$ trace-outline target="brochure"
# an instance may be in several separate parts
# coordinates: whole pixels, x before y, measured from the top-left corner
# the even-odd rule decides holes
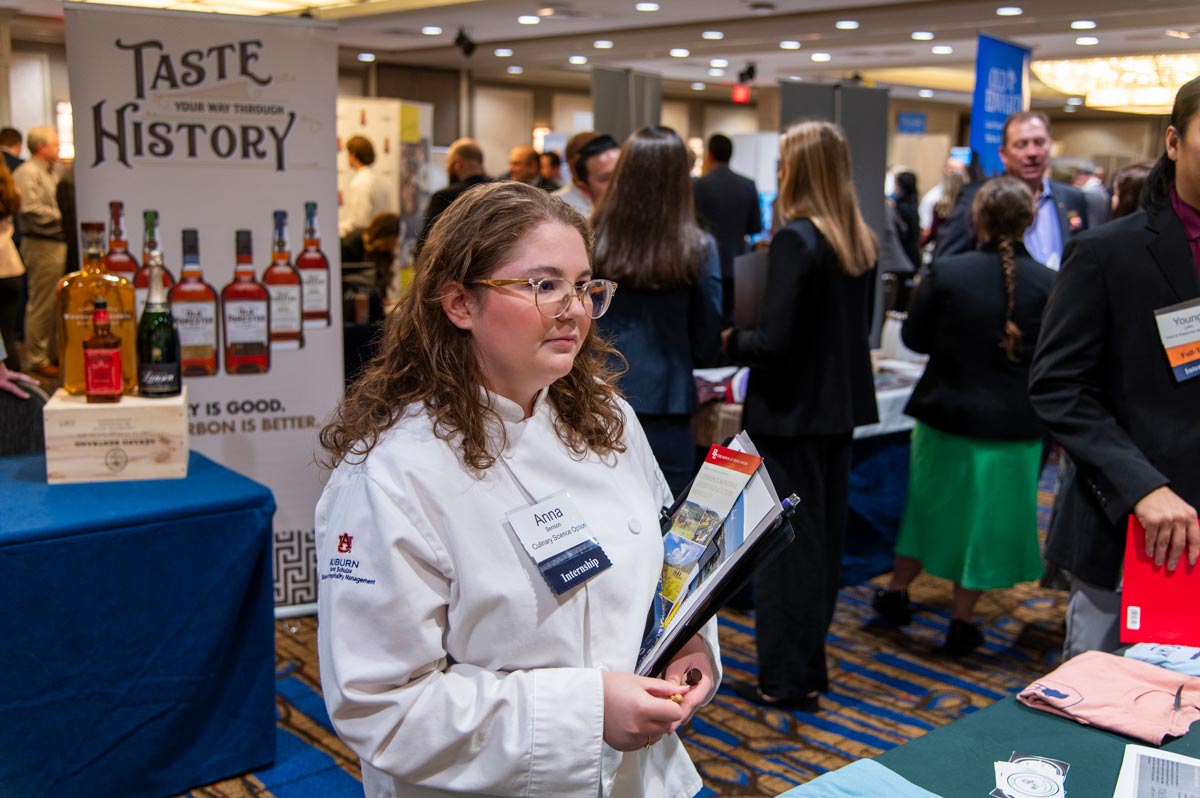
[[[1113,798],[1200,798],[1200,760],[1150,747],[1132,744],[1127,744]]]

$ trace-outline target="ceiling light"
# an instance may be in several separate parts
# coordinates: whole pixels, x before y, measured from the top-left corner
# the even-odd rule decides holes
[[[1077,112],[1077,107],[1072,105],[1068,105],[1063,108],[1063,112],[1069,113],[1073,113]]]
[[[685,48],[672,48],[669,52],[669,56],[676,58],[686,58],[690,56],[690,51]]]
[[[425,26],[421,28],[421,33],[428,36],[435,36],[443,34],[443,28],[436,26]]]
[[[372,53],[368,52],[362,52],[357,55],[357,61],[368,63],[376,61],[376,55]]]
[[[504,58],[513,57],[513,50],[509,48],[498,48],[494,50],[494,55],[497,57]]]
[[[784,40],[779,43],[780,49],[791,50],[797,50],[801,48],[801,42],[794,40]]]
[[[1085,97],[1087,107],[1133,113],[1156,114],[1170,114],[1176,92],[1200,71],[1200,53],[1169,54],[1092,58],[1032,62],[1032,72],[1046,85],[1072,98]]]
[[[724,33],[720,31],[709,30],[702,33],[702,38],[706,40],[722,40],[724,37]]]
[[[1084,98],[1075,96],[1076,97],[1069,97],[1066,101],[1067,106],[1075,106],[1084,104]]]
[[[934,33],[927,31],[916,31],[911,34],[911,39],[919,41],[926,41],[934,39]]]
[[[803,79],[803,77],[799,75],[788,75],[787,78],[790,81],[797,82],[801,82]]]
[[[1165,35],[1168,37],[1186,40],[1192,39],[1193,31],[1169,29],[1165,31]]]
[[[859,28],[859,22],[854,20],[840,20],[835,23],[835,27],[840,30],[855,30]]]
[[[555,15],[555,9],[551,7],[545,7],[537,9],[536,15],[540,17],[547,17]]]
[[[812,53],[810,57],[812,61],[817,62],[826,62],[830,61],[832,57],[831,54],[822,52],[815,52],[817,53]]]
[[[724,69],[716,68],[710,68],[708,71],[708,75],[712,77],[723,77],[726,73]]]
[[[1096,22],[1089,20],[1076,20],[1072,22],[1070,27],[1075,30],[1091,30],[1097,27]]]
[[[706,84],[702,82],[694,82],[690,84],[690,88],[695,91],[701,91],[706,88]]]
[[[931,48],[931,52],[936,55],[949,55],[953,53],[953,47],[946,45],[936,45]]]
[[[522,15],[517,18],[517,23],[524,25],[537,25],[541,21],[539,17],[531,15]]]
[[[1009,6],[997,8],[996,15],[1001,16],[1019,16],[1023,14],[1023,9],[1019,7]]]
[[[517,65],[508,66],[506,70],[508,74],[515,75],[521,75],[524,71],[522,67]]]
[[[1092,36],[1080,36],[1075,39],[1075,44],[1081,46],[1094,46],[1099,44],[1099,40],[1098,37]]]
[[[587,57],[580,55],[573,55],[568,58],[568,63],[575,65],[582,65],[587,64],[588,60]]]
[[[918,91],[918,96],[926,99],[934,97],[934,91],[927,89],[922,89]]]
[[[612,49],[614,45],[612,41],[608,40],[597,40],[593,42],[593,47],[596,49]]]
[[[639,2],[635,4],[635,10],[642,12],[655,12],[659,10],[659,4],[655,2]]]
[[[728,67],[729,63],[727,59],[719,58],[715,58],[710,61],[710,67],[723,68]]]

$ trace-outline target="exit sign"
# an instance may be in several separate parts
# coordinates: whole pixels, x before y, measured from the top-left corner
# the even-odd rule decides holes
[[[732,102],[744,104],[750,102],[751,92],[750,87],[745,85],[734,85],[732,88]]]

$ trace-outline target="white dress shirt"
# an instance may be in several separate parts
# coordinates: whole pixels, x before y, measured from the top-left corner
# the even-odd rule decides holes
[[[374,217],[380,213],[392,211],[390,195],[384,182],[378,178],[370,166],[363,166],[357,170],[351,179],[343,195],[343,204],[339,213],[339,238],[344,236],[356,229],[365,229]]]

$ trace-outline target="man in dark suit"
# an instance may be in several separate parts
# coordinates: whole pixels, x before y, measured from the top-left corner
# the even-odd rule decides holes
[[[449,185],[431,195],[427,206],[425,220],[414,252],[419,253],[429,232],[437,218],[462,194],[472,187],[490,181],[484,170],[482,150],[474,140],[469,138],[460,138],[452,143],[447,153],[446,164]]]
[[[734,292],[733,260],[747,251],[746,237],[761,232],[762,228],[757,189],[753,181],[732,171],[728,166],[732,155],[732,141],[725,135],[715,134],[710,137],[704,163],[704,175],[695,181],[694,188],[696,210],[703,223],[717,242],[723,286],[723,315],[726,326],[732,323]]]
[[[1050,125],[1047,117],[1039,112],[1022,111],[1012,114],[1006,119],[1003,130],[1003,143],[999,152],[1007,174],[1022,180],[1029,186],[1037,201],[1037,213],[1034,223],[1025,234],[1026,247],[1034,259],[1057,271],[1061,264],[1064,247],[1070,237],[1088,228],[1087,208],[1082,192],[1071,186],[1046,178],[1052,147]],[[963,189],[949,217],[940,225],[934,254],[934,258],[973,250],[977,245],[971,212],[972,202],[980,184],[970,184]]]
[[[1167,149],[1147,181],[1147,209],[1113,221],[1072,241],[1046,310],[1031,373],[1030,395],[1037,413],[1071,457],[1076,470],[1062,485],[1058,517],[1047,545],[1047,559],[1072,574],[1065,656],[1092,649],[1110,650],[1119,644],[1120,583],[1128,517],[1133,514],[1145,529],[1146,553],[1172,572],[1184,558],[1194,566],[1200,553],[1196,508],[1200,505],[1200,468],[1195,464],[1200,445],[1200,379],[1189,378],[1184,364],[1171,363],[1160,338],[1156,312],[1190,302],[1189,314],[1200,310],[1200,81],[1197,77],[1179,90],[1165,139]]]

